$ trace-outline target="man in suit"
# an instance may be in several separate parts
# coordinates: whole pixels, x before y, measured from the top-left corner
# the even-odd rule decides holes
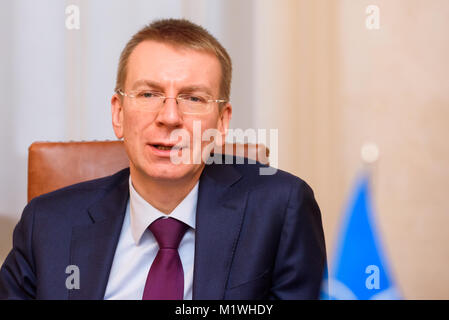
[[[224,140],[232,112],[230,103],[231,61],[225,49],[206,30],[186,20],[158,20],[135,34],[125,47],[120,58],[115,93],[111,99],[112,125],[117,138],[123,139],[130,162],[129,168],[107,177],[71,186],[33,199],[26,207],[14,232],[13,247],[0,271],[0,299],[313,299],[318,298],[326,257],[320,211],[310,187],[301,179],[280,170],[271,175],[260,175],[261,164],[237,164],[236,157],[206,164],[209,142],[194,137],[198,128],[202,135],[213,129],[215,144],[220,145]]]

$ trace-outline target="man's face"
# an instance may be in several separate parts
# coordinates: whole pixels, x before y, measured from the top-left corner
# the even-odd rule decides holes
[[[225,134],[229,124],[232,110],[230,104],[226,104],[220,113],[218,103],[213,103],[210,112],[203,114],[183,114],[180,110],[175,99],[166,99],[162,109],[153,112],[137,106],[130,97],[125,97],[121,100],[117,94],[112,97],[112,121],[115,134],[119,139],[124,138],[125,147],[129,156],[131,174],[143,179],[178,182],[198,178],[204,166],[204,163],[184,163],[176,164],[171,160],[169,151],[161,150],[160,145],[172,145],[179,142],[179,138],[175,140],[170,134],[179,128],[190,135],[190,146],[184,146],[183,152],[188,152],[193,160],[193,135],[194,121],[201,126],[201,134],[208,129],[218,129],[224,142]],[[129,58],[127,68],[127,76],[123,91],[127,93],[137,90],[149,90],[161,93],[167,97],[176,97],[194,88],[201,93],[208,94],[214,99],[220,99],[219,92],[221,77],[221,67],[218,59],[212,54],[185,48],[176,48],[170,45],[153,41],[144,41],[135,48]],[[211,142],[204,141],[201,144],[201,150]]]

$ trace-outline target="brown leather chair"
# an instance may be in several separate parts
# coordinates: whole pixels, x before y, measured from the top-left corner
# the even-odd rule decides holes
[[[93,141],[91,142],[35,142],[29,147],[28,170],[28,201],[39,195],[73,184],[110,175],[129,166],[129,161],[122,141]],[[224,153],[231,154],[256,160],[264,164],[268,164],[269,149],[263,145],[247,144],[235,144],[222,149]]]

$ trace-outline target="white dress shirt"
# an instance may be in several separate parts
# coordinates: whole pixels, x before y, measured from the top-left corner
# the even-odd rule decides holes
[[[195,240],[195,222],[199,181],[191,191],[171,213],[167,215],[156,209],[141,197],[134,188],[130,176],[129,181],[130,200],[129,199],[120,236],[114,257],[105,294],[104,299],[141,300],[143,293],[148,273],[159,249],[158,243],[148,227],[152,222],[161,217],[169,217],[177,219],[190,226],[180,243],[178,250],[184,271],[184,300],[192,300],[192,293]]]

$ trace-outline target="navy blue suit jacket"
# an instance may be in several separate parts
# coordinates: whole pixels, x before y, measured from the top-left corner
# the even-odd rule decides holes
[[[310,187],[301,179],[279,169],[275,175],[259,175],[260,164],[237,164],[212,164],[206,166],[200,178],[196,223],[193,289],[193,299],[314,299],[319,297],[320,285],[326,262],[326,252],[320,211]],[[111,176],[74,185],[33,199],[26,207],[19,222],[14,231],[13,247],[0,270],[0,299],[103,299],[129,196],[128,179],[130,169],[125,169]],[[80,272],[80,289],[66,289],[67,265],[76,265]]]

